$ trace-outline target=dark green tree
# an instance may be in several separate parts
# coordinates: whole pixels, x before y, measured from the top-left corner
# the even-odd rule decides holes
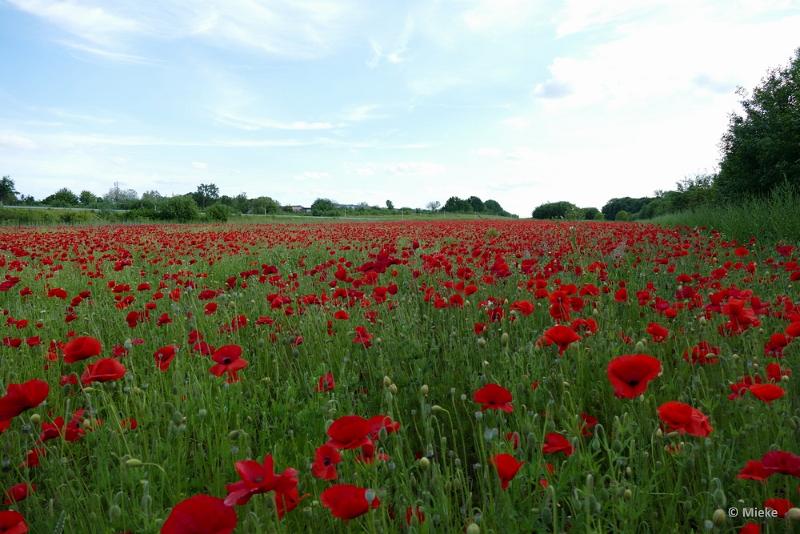
[[[79,197],[79,201],[82,206],[88,207],[92,207],[96,205],[99,199],[98,197],[88,190],[85,190],[80,193]]]
[[[200,208],[204,208],[216,201],[219,197],[219,188],[213,183],[211,184],[200,184],[197,188],[196,193],[191,193],[196,203]]]
[[[334,203],[332,200],[324,198],[319,198],[314,201],[311,206],[312,215],[317,216],[331,215],[336,212]]]
[[[456,213],[466,213],[472,211],[472,206],[468,201],[455,196],[448,198],[445,204],[441,209],[445,212]]]
[[[183,195],[181,196],[175,196],[167,199],[161,203],[158,213],[159,218],[167,220],[172,220],[180,222],[188,222],[196,220],[201,216],[197,205],[192,195]]]
[[[8,176],[4,176],[0,181],[0,205],[5,204],[14,204],[17,200],[17,196],[18,192],[15,188],[14,181]]]
[[[79,203],[79,197],[67,188],[62,188],[55,193],[47,197],[43,201],[43,203],[51,206],[60,207],[66,207],[77,206]]]
[[[574,204],[566,201],[555,202],[545,203],[538,206],[533,210],[532,215],[533,219],[545,219],[566,218],[571,213],[578,209]]]
[[[764,196],[781,183],[788,182],[796,187],[800,185],[800,47],[788,65],[770,70],[750,97],[740,88],[741,104],[743,112],[731,114],[727,132],[722,136],[720,169],[715,184],[723,200],[733,200],[748,196]]]
[[[485,205],[483,201],[479,197],[475,196],[470,196],[467,200],[471,207],[473,212],[478,213],[482,213],[485,209]]]

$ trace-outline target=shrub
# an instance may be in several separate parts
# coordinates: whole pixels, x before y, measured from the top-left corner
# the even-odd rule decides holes
[[[212,220],[226,223],[231,214],[231,209],[227,206],[223,204],[217,203],[209,208],[206,212],[206,215]]]

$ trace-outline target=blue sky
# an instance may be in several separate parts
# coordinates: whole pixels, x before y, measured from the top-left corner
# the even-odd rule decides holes
[[[541,202],[559,200],[600,207],[612,196],[648,195],[694,173],[715,170],[719,143],[729,113],[737,107],[736,86],[753,87],[770,67],[786,63],[800,42],[800,2],[775,0],[569,0],[565,1],[475,0],[374,1],[328,0],[0,0],[0,174],[10,174],[21,192],[41,198],[61,187],[105,193],[115,181],[140,193],[154,189],[166,195],[193,191],[199,183],[215,182],[224,194],[268,195],[285,204],[309,204],[319,196],[341,201],[416,207],[454,195],[497,199],[507,210],[526,216]]]

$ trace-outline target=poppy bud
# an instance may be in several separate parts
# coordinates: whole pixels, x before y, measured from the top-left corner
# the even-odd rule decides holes
[[[421,467],[425,469],[429,468],[430,462],[428,458],[423,456],[424,457],[420,458],[418,462],[420,466]]]
[[[727,517],[725,511],[721,509],[716,509],[713,514],[712,519],[714,525],[719,526],[723,525],[725,522]]]
[[[34,414],[30,416],[30,421],[35,424],[39,424],[41,420],[41,416],[38,414]]]
[[[109,517],[111,521],[115,521],[119,519],[121,516],[121,509],[118,505],[114,504],[109,509]]]
[[[384,386],[387,387],[391,385],[392,383],[392,381],[390,377],[388,376],[384,376],[383,381]]]
[[[800,508],[794,507],[788,510],[785,515],[785,519],[792,521],[800,521]]]
[[[230,432],[229,431],[228,437],[231,441],[235,441],[239,438],[241,434],[241,430],[234,430]]]
[[[389,386],[389,390],[392,394],[396,394],[398,390],[397,385],[393,383]]]
[[[656,437],[661,438],[664,436],[663,432],[661,428],[658,428],[655,433]]]
[[[480,534],[480,528],[477,524],[473,522],[466,528],[466,534]]]
[[[623,497],[627,500],[631,499],[633,495],[631,490],[626,488],[623,494]]]
[[[130,458],[124,462],[127,467],[139,467],[143,465],[143,463],[140,459],[134,458]]]
[[[503,332],[500,339],[502,345],[507,345],[509,344],[509,335],[507,332]]]
[[[426,384],[425,384],[421,386],[420,390],[423,395],[427,396],[429,392],[429,386]]]
[[[487,343],[485,339],[481,337],[477,339],[477,343],[479,347],[485,347]]]

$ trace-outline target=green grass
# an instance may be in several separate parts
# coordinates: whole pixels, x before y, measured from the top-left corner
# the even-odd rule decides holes
[[[716,328],[725,319],[697,320],[703,309],[683,309],[672,322],[636,301],[635,292],[653,280],[656,295],[671,301],[679,285],[676,274],[698,272],[707,277],[729,254],[712,236],[625,223],[556,223],[505,220],[399,224],[169,226],[7,230],[0,236],[38,254],[20,257],[31,266],[13,274],[23,278],[18,287],[0,295],[0,306],[10,317],[32,321],[24,330],[3,324],[0,337],[40,335],[45,343],[38,348],[0,349],[1,385],[40,377],[52,385],[47,403],[18,417],[0,438],[0,489],[28,480],[38,491],[13,507],[24,514],[34,533],[51,533],[63,521],[65,533],[157,532],[173,505],[196,492],[225,497],[225,485],[237,480],[234,462],[273,454],[278,471],[290,466],[300,471],[300,493],[309,496],[280,522],[268,496],[258,495],[237,509],[240,533],[347,532],[460,532],[477,520],[482,534],[513,532],[727,532],[744,521],[706,527],[716,509],[759,506],[768,497],[785,495],[797,502],[796,480],[781,474],[762,484],[735,478],[744,463],[775,447],[797,452],[800,347],[792,344],[780,364],[793,368],[786,397],[768,405],[749,396],[727,401],[728,384],[772,361],[763,355],[764,340],[787,324],[777,316],[762,316],[762,326],[735,337],[722,337]],[[479,301],[534,299],[517,267],[512,276],[485,284],[473,250],[501,251],[511,264],[532,254],[539,259],[539,269],[556,257],[566,267],[554,275],[565,284],[604,284],[587,266],[607,261],[611,292],[584,298],[586,307],[572,317],[593,317],[601,328],[558,356],[556,349],[535,342],[553,323],[546,300],[537,300],[534,314],[511,321],[509,311],[479,339],[472,325],[488,318]],[[347,523],[333,518],[318,499],[329,483],[312,478],[308,467],[330,421],[347,414],[387,414],[402,423],[401,430],[378,441],[390,461],[356,464],[353,451],[344,451],[338,481],[376,489],[381,507]],[[334,322],[335,335],[328,336],[325,323],[342,304],[298,306],[300,296],[332,292],[333,267],[324,280],[310,268],[341,257],[360,266],[383,246],[405,247],[418,237],[422,248],[408,251],[408,264],[395,266],[379,277],[380,286],[395,282],[400,290],[387,304],[349,307],[350,320]],[[59,377],[86,366],[45,360],[47,342],[67,339],[68,330],[102,339],[105,357],[114,345],[142,337],[121,360],[129,371],[123,380],[89,387],[58,387]],[[615,399],[605,375],[606,364],[615,355],[645,352],[661,359],[665,370],[639,399]],[[445,272],[425,270],[422,255],[464,260],[475,272],[479,289],[462,308],[437,309],[423,299],[423,282],[444,293]],[[209,373],[210,359],[191,354],[185,339],[195,327],[213,344],[239,343],[249,364],[238,383],[228,384]],[[19,467],[25,452],[35,446],[40,424],[60,415],[68,419],[76,408],[86,408],[85,425],[94,429],[78,442],[50,441],[38,469]],[[686,401],[709,415],[714,431],[707,439],[660,433],[656,407],[668,400]],[[263,264],[278,265],[284,289],[250,276],[247,286],[223,291],[216,315],[205,315],[196,291],[184,289],[175,303],[168,293],[188,280],[202,287],[224,288],[226,279]],[[514,413],[480,412],[471,394],[488,381],[503,385],[513,393]],[[732,269],[724,284],[747,288],[769,303],[788,289],[770,278]],[[142,308],[162,280],[167,285],[151,316],[169,313],[174,322],[158,327],[152,322],[130,329],[124,321],[127,310]],[[502,491],[488,457],[499,452],[511,452],[526,463],[507,491]],[[680,354],[701,339],[722,348],[720,364],[703,367],[686,364]],[[76,307],[78,319],[64,323],[66,301],[46,297],[47,287],[64,287],[70,297],[89,288],[93,296]],[[577,448],[571,457],[543,455],[541,446],[547,432],[562,432]],[[183,346],[168,373],[155,368],[152,352],[172,342]],[[136,301],[129,309],[119,310],[107,281],[131,284]],[[293,315],[271,308],[264,295],[281,291],[292,297]],[[644,332],[649,320],[669,325],[668,341],[654,344]],[[356,325],[366,325],[376,338],[368,350],[351,342]],[[404,526],[405,507],[420,505],[427,514],[424,525]],[[654,262],[687,242],[693,253],[671,257],[674,273]],[[315,393],[316,379],[330,370],[336,377],[335,391]],[[229,335],[219,329],[239,314],[246,314],[251,324]],[[631,303],[615,303],[612,291],[620,280],[628,281]],[[591,436],[580,436],[582,411],[601,420]],[[769,240],[752,247],[752,259],[759,262],[774,254]],[[87,278],[84,259],[91,252],[102,278]],[[614,262],[606,252],[629,236],[631,243]],[[507,431],[519,431],[522,446],[515,452],[503,437]],[[254,325],[259,314],[273,317],[280,328]],[[122,431],[119,420],[135,416],[140,428]],[[117,272],[114,263],[129,252],[133,265]],[[778,521],[765,524],[765,532],[789,532]],[[20,299],[17,290],[30,285],[35,295]],[[134,290],[142,280],[152,283],[153,291]],[[707,248],[720,258],[716,263],[700,253]],[[378,311],[375,325],[367,321],[366,312]],[[7,266],[15,257],[1,248]],[[622,332],[634,338],[630,346],[621,340]],[[372,285],[360,286],[370,296]]]
[[[712,228],[719,231],[725,238],[737,240],[743,242],[753,237],[764,240],[796,242],[800,240],[800,194],[794,189],[783,187],[776,190],[766,198],[756,199],[747,199],[740,202],[722,206],[707,206],[693,210],[660,216],[649,221],[657,224]]]

